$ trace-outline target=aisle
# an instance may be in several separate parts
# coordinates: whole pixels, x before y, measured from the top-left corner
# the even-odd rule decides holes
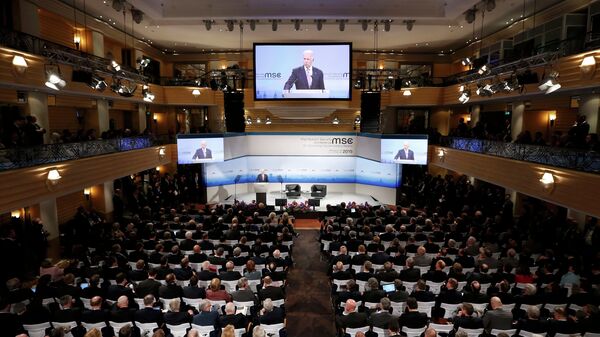
[[[330,337],[335,336],[334,314],[331,307],[330,294],[330,288],[326,271],[326,263],[320,259],[319,244],[317,240],[318,236],[318,230],[300,230],[300,235],[295,241],[293,255],[295,266],[288,276],[288,283],[286,301],[288,337]]]

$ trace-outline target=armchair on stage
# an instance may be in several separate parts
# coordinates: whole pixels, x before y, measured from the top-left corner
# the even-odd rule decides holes
[[[286,184],[285,187],[285,192],[287,197],[300,197],[301,195],[301,189],[300,185],[296,184]]]
[[[314,184],[316,185],[312,185],[311,190],[311,197],[316,198],[323,198],[326,196],[327,192],[327,186],[325,185],[320,185]]]

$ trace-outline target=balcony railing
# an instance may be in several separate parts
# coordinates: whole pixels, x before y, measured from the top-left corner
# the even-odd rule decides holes
[[[162,143],[149,137],[131,137],[129,138],[120,138],[69,143],[49,144],[31,147],[0,149],[0,171],[22,168],[55,163],[113,153],[148,148]]]
[[[549,166],[557,167],[593,173],[600,174],[600,153],[570,148],[553,147],[521,144],[475,139],[451,137],[444,137],[440,145],[459,150],[478,153],[522,161],[532,162]]]

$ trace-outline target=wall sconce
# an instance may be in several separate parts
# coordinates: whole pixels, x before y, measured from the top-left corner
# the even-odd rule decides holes
[[[438,157],[441,159],[445,157],[445,150],[440,148],[438,151]]]
[[[166,156],[166,149],[165,147],[161,147],[158,149],[158,153],[159,157],[161,160],[165,158]]]
[[[160,173],[160,166],[158,166],[155,168],[156,172]]]
[[[409,90],[407,89],[403,91],[403,96],[407,97],[412,95],[412,92]]]
[[[155,112],[153,115],[153,120],[156,124],[158,120],[158,116]]]
[[[48,171],[47,175],[46,184],[49,190],[52,190],[59,182],[59,181],[62,177],[57,169],[52,169]]]
[[[334,117],[332,121],[332,124],[337,125],[340,123],[340,119],[339,121],[338,117]]]
[[[13,57],[12,64],[17,74],[24,74],[28,67],[28,64],[26,60],[23,56],[19,55],[14,55]]]
[[[21,211],[19,210],[15,210],[11,211],[11,217],[14,218],[19,219],[21,216]]]
[[[90,200],[91,194],[91,188],[84,188],[83,193],[86,199],[86,200]]]
[[[466,119],[466,122],[471,122],[471,115],[470,114],[466,117],[465,121]]]
[[[197,97],[201,95],[201,91],[198,89],[193,89],[192,91],[192,95],[197,98]]]
[[[551,112],[550,114],[549,112],[549,118],[550,126],[553,127],[555,123],[556,118],[556,114],[555,112]]]
[[[592,74],[595,72],[596,68],[596,63],[595,56],[593,55],[589,55],[584,57],[580,65],[580,71],[584,74]]]
[[[545,171],[542,176],[539,180],[544,186],[544,188],[550,192],[554,187],[555,183],[555,181],[554,177],[552,173],[548,171]]]
[[[76,49],[78,50],[80,49],[81,37],[79,33],[79,32],[76,31],[74,34],[74,41],[73,39]]]

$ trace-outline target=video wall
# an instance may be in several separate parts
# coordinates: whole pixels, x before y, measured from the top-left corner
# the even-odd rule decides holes
[[[224,141],[222,137],[208,134],[189,134],[185,135],[178,135],[177,140],[178,164],[188,164],[214,162],[224,162]]]
[[[207,187],[221,186],[237,183],[253,183],[257,181],[273,183],[354,183],[393,188],[400,184],[402,173],[402,162],[394,159],[399,145],[402,150],[406,141],[410,141],[413,160],[405,160],[406,164],[426,164],[427,156],[427,137],[423,135],[417,136],[391,135],[381,135],[346,133],[247,133],[241,134],[226,135],[223,139],[224,162],[206,161],[204,168],[205,179]],[[190,150],[185,151],[187,157],[179,158],[179,164],[195,163],[188,159],[197,152],[198,143],[206,139],[205,135],[187,135],[177,141],[190,142],[190,139],[197,138]]]

